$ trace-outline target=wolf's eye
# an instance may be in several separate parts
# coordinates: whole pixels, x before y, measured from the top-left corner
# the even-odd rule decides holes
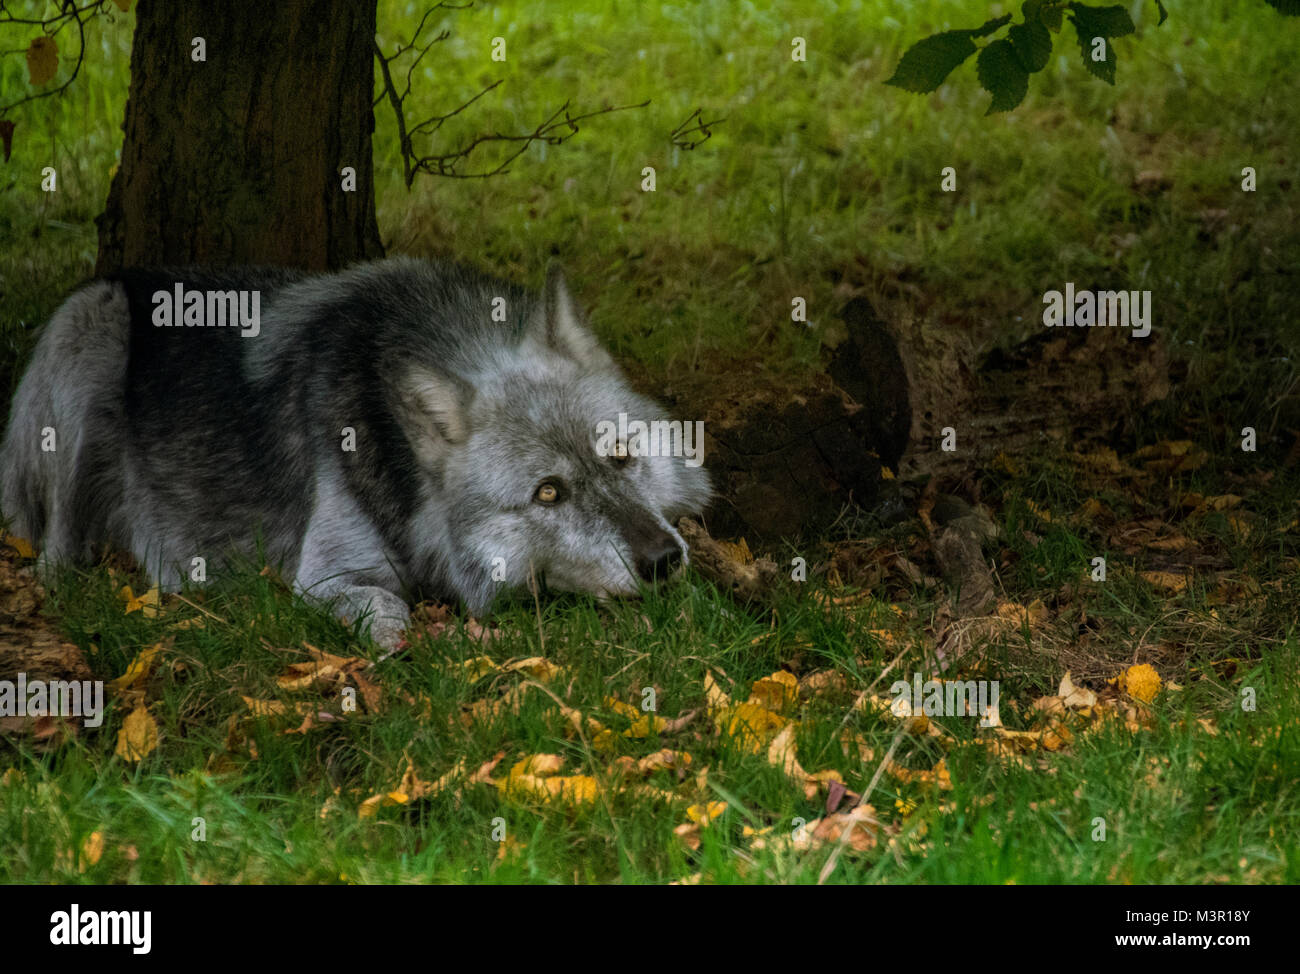
[[[616,467],[622,468],[627,466],[632,458],[625,442],[618,442],[609,456],[610,462]]]
[[[534,499],[543,504],[555,504],[560,498],[560,492],[556,484],[549,482],[544,482],[537,487],[534,495]]]

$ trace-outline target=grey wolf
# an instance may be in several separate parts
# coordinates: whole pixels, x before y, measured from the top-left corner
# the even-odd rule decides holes
[[[90,283],[71,295],[45,326],[15,398],[0,456],[0,507],[13,532],[40,546],[42,564],[87,559],[102,544],[127,550],[168,590],[260,542],[267,557],[301,591],[353,621],[365,616],[375,641],[395,646],[409,618],[408,598],[460,599],[475,615],[487,612],[499,594],[536,584],[605,597],[634,594],[642,581],[666,574],[685,558],[686,546],[674,526],[679,517],[701,511],[710,496],[708,477],[695,461],[663,452],[650,457],[599,434],[625,414],[647,424],[664,419],[664,409],[633,391],[580,314],[559,270],[551,269],[542,295],[449,263],[393,258],[322,276],[279,270],[128,271]]]

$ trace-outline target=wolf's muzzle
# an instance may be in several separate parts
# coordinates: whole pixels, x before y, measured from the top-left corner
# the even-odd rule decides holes
[[[683,553],[677,541],[665,531],[661,533],[637,553],[636,566],[638,575],[645,581],[653,581],[657,578],[664,579],[681,563]]]

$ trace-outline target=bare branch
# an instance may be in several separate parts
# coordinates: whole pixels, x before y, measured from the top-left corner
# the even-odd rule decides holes
[[[543,142],[550,145],[559,145],[573,136],[580,130],[576,123],[592,117],[646,106],[651,103],[648,99],[635,105],[611,106],[578,115],[570,115],[567,102],[531,132],[520,134],[493,133],[478,136],[457,150],[446,153],[421,157],[415,160],[414,171],[455,178],[484,178],[506,173],[510,164],[527,150],[533,142]],[[456,166],[466,160],[477,147],[492,142],[517,142],[517,147],[500,164],[486,171],[467,173],[458,171]]]
[[[692,150],[711,138],[712,132],[710,127],[721,123],[726,118],[720,118],[709,121],[702,121],[702,109],[698,108],[671,132],[669,137],[674,146],[684,150]],[[695,133],[701,133],[703,138],[693,139],[689,137]],[[697,125],[689,127],[691,122],[700,119]]]
[[[577,115],[570,114],[568,101],[530,132],[516,134],[496,133],[479,135],[453,151],[421,155],[416,152],[413,140],[417,137],[433,137],[448,120],[458,116],[484,96],[502,84],[501,80],[493,82],[448,112],[433,115],[413,125],[408,124],[405,113],[406,101],[411,92],[413,72],[432,45],[449,37],[449,32],[445,30],[421,45],[419,40],[433,11],[443,8],[464,9],[473,3],[457,4],[441,2],[425,12],[409,42],[399,45],[393,54],[386,56],[376,42],[375,52],[380,68],[383,89],[374,102],[375,107],[386,98],[393,110],[396,122],[405,183],[409,189],[418,173],[458,178],[483,178],[508,172],[508,166],[535,142],[558,145],[580,131],[577,122],[600,115],[648,105],[649,100],[637,105],[613,106]],[[477,172],[463,172],[459,169],[479,147],[493,142],[514,144],[515,148],[496,166]],[[400,93],[393,77],[393,62],[410,51],[417,52],[406,69],[404,85]]]

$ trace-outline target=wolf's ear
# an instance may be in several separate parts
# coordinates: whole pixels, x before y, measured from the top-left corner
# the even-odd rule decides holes
[[[448,446],[463,443],[470,433],[466,412],[473,392],[457,379],[422,368],[412,368],[401,380],[399,386],[399,407],[402,421],[420,460],[433,463],[441,456]]]
[[[549,266],[542,299],[528,324],[528,331],[536,336],[546,345],[591,370],[616,370],[614,363],[588,328],[570,294],[562,271],[558,263],[552,262]]]

